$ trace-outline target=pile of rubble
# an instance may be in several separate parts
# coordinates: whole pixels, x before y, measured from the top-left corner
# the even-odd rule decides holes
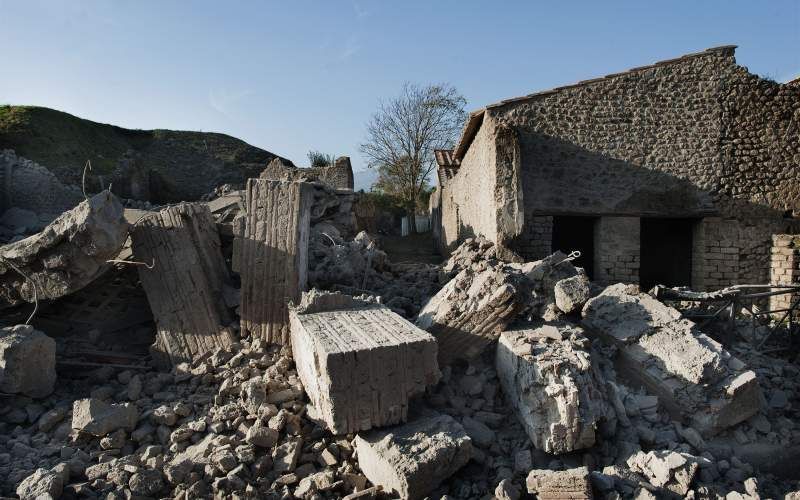
[[[156,326],[148,363],[97,363],[81,371],[63,371],[64,338],[54,341],[38,323],[9,325],[0,332],[0,493],[27,498],[303,498],[432,497],[517,499],[527,492],[538,498],[774,498],[799,489],[796,481],[788,480],[800,442],[796,421],[797,366],[741,343],[724,346],[671,307],[629,285],[594,288],[584,272],[560,251],[536,262],[505,262],[487,239],[468,239],[443,266],[391,264],[370,235],[356,232],[348,222],[349,194],[311,183],[250,179],[243,191],[228,190],[206,203],[184,203],[130,217],[112,193],[102,192],[63,215],[35,235],[0,248],[0,293],[7,307],[57,300],[80,292],[121,261],[136,268]]]

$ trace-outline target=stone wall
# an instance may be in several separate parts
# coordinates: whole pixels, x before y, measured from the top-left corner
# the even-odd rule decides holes
[[[777,234],[772,237],[770,276],[770,284],[800,284],[800,235]],[[770,298],[770,310],[790,308],[792,300],[797,300],[797,295],[778,295]],[[800,311],[794,317],[800,320]],[[783,315],[779,312],[778,317]]]
[[[793,230],[800,224],[800,181],[800,88],[761,79],[735,63],[733,46],[717,48],[644,67],[487,106],[474,140],[466,132],[456,149],[456,157],[463,156],[461,169],[452,181],[466,187],[481,185],[476,171],[490,172],[499,165],[490,155],[478,154],[492,147],[484,143],[493,129],[512,128],[517,132],[520,154],[520,179],[525,218],[523,233],[514,239],[514,249],[527,258],[538,258],[547,248],[546,218],[555,215],[584,215],[618,217],[674,217],[703,221],[695,231],[692,283],[708,290],[738,282],[763,282],[768,279],[770,235]],[[598,235],[599,261],[613,281],[635,278],[635,261],[616,261],[615,242],[602,240],[620,238],[619,234],[608,236]],[[482,216],[461,208],[459,226],[483,228]],[[482,212],[498,210],[501,202],[498,197],[482,205]],[[628,259],[633,253],[633,240],[622,242]],[[490,240],[501,236],[483,232]],[[442,211],[448,211],[444,197]]]
[[[275,180],[298,181],[302,180],[311,181],[318,181],[331,187],[337,189],[348,189],[352,190],[354,187],[354,180],[352,168],[349,157],[344,156],[336,159],[333,165],[321,167],[298,168],[293,165],[290,165],[277,158],[270,162],[261,174],[260,178]]]
[[[0,214],[9,208],[14,207],[29,210],[41,215],[48,215],[54,218],[63,212],[73,208],[84,199],[79,187],[62,183],[50,170],[32,161],[16,155],[13,150],[2,150],[0,156]]]
[[[496,167],[496,131],[493,123],[485,119],[474,139],[469,150],[462,160],[457,174],[444,187],[442,193],[442,237],[445,249],[452,249],[460,240],[480,234],[496,242],[497,232],[497,222],[495,190],[497,176]]]

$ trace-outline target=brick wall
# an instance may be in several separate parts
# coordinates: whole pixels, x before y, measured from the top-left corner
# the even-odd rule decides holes
[[[772,239],[772,244],[770,262],[770,282],[773,284],[800,284],[800,235],[780,234],[775,234]],[[797,299],[797,295],[778,295],[770,298],[770,309],[784,309],[790,306],[792,301]],[[795,317],[800,317],[799,311]],[[782,312],[777,315],[782,317]]]
[[[601,217],[598,221],[595,228],[595,253],[594,260],[595,275],[594,279],[601,284],[624,283],[639,283],[640,255],[640,219],[636,217]]]

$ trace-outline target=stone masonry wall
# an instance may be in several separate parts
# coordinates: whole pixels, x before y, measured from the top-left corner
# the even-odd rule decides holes
[[[732,47],[724,47],[490,106],[484,114],[499,126],[515,126],[519,134],[526,222],[524,234],[517,239],[523,249],[541,238],[538,215],[576,215],[656,216],[712,218],[696,233],[694,281],[707,289],[739,282],[763,282],[768,278],[770,234],[792,230],[799,220],[784,217],[800,214],[800,89],[759,78],[736,64]]]
[[[496,242],[497,228],[495,189],[496,173],[495,169],[496,163],[495,128],[490,121],[485,120],[469,150],[462,160],[458,173],[443,189],[442,200],[450,200],[442,206],[443,236],[446,248],[451,249],[467,237],[482,235]]]
[[[25,158],[17,156],[12,150],[2,150],[0,154],[0,174],[2,178],[0,185],[0,214],[12,206],[32,211],[42,215],[50,215],[54,218],[63,212],[73,208],[84,199],[79,187],[62,183],[52,172],[45,167]]]
[[[800,284],[800,235],[780,234],[775,234],[772,239],[773,244],[771,250],[770,284]],[[792,301],[798,298],[796,295],[778,295],[770,298],[770,309],[784,309],[790,307]],[[800,312],[794,317],[800,319]],[[781,312],[778,316],[782,316]]]

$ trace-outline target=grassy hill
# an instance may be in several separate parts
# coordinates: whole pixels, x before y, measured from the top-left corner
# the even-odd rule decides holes
[[[241,182],[249,176],[256,176],[276,155],[224,134],[203,132],[160,130],[133,130],[83,119],[64,112],[42,107],[1,105],[0,110],[0,149],[14,149],[19,156],[28,158],[49,168],[64,182],[78,183],[86,161],[91,160],[94,176],[104,176],[106,181],[125,182],[125,174],[120,167],[120,160],[132,158],[137,170],[149,173],[153,201],[166,202],[193,199],[226,182],[234,183]]]

